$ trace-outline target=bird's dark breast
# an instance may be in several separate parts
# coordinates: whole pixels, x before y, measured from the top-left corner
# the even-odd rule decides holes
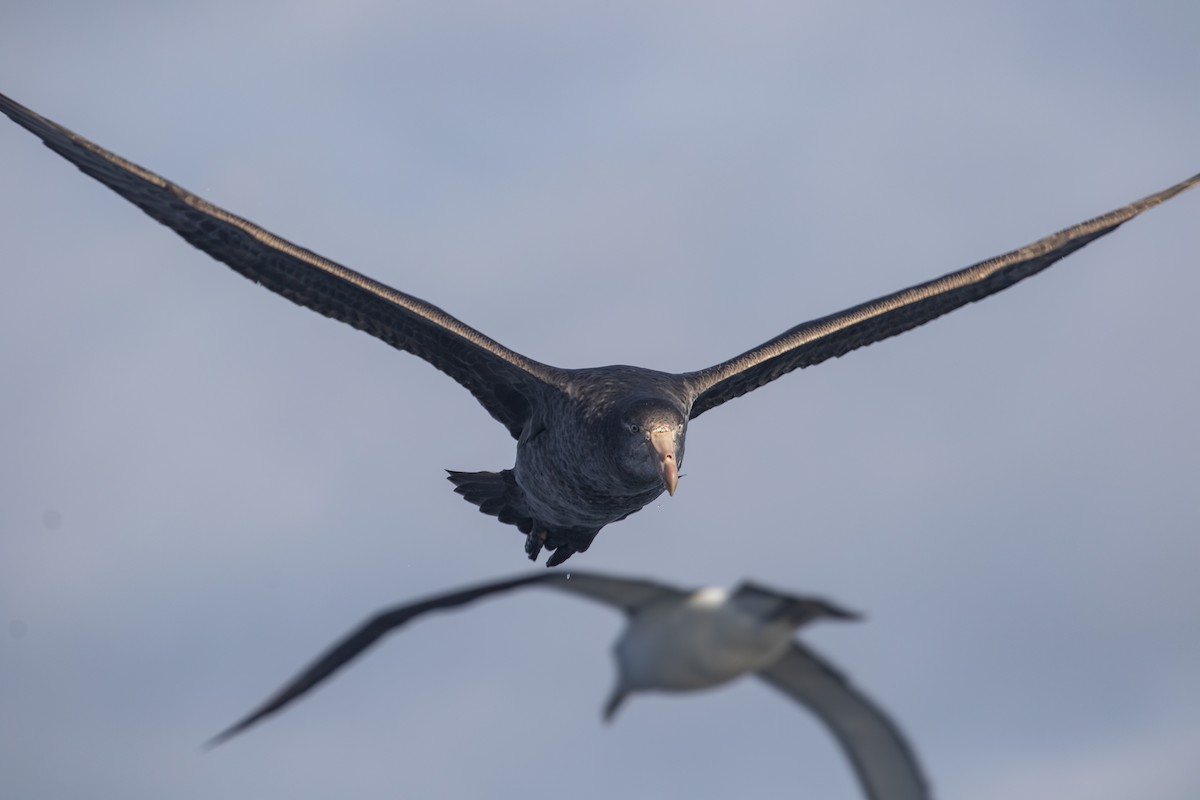
[[[489,514],[529,535],[525,550],[532,559],[543,548],[555,551],[548,564],[560,564],[572,553],[587,550],[596,534],[609,523],[621,520],[658,498],[667,489],[658,471],[631,471],[627,463],[629,443],[622,411],[632,401],[659,400],[662,405],[677,408],[683,420],[691,400],[687,387],[674,376],[631,367],[616,366],[573,371],[557,393],[547,393],[532,407],[518,438],[516,463],[511,471],[470,473],[450,472],[457,493]]]
[[[635,512],[662,494],[665,488],[659,479],[646,483],[634,482],[608,467],[602,454],[577,442],[565,446],[546,435],[519,446],[514,475],[524,493],[526,505],[532,517],[548,529],[579,529],[598,530]]]
[[[532,517],[547,528],[596,530],[632,514],[661,495],[666,489],[660,477],[635,476],[620,466],[620,450],[624,445],[616,436],[613,419],[622,402],[632,397],[661,398],[664,403],[683,408],[691,401],[677,376],[636,367],[619,365],[574,371],[563,393],[541,409],[535,425],[537,433],[520,440],[514,472]]]

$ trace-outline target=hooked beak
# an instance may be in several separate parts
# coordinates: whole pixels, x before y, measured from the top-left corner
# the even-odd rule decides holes
[[[678,481],[678,467],[675,452],[674,438],[672,431],[656,431],[649,436],[649,444],[659,460],[660,474],[669,495],[674,496]]]

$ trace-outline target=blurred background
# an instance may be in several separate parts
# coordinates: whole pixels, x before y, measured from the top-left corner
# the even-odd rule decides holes
[[[142,2],[9,4],[0,31],[1,92],[276,233],[437,305],[526,356],[567,368],[627,362],[676,372],[709,366],[801,322],[993,256],[1162,188],[1200,170],[1200,6],[1194,3],[848,3],[476,2],[213,3],[187,7]],[[611,727],[600,722],[620,616],[582,601],[536,590],[415,623],[285,714],[210,753],[199,748],[366,615],[387,604],[528,570],[520,535],[456,497],[441,471],[508,468],[515,445],[465,391],[423,362],[269,294],[193,249],[5,120],[0,125],[0,374],[0,794],[11,798],[314,797],[860,797],[849,766],[815,719],[752,679],[704,695],[635,697]],[[823,595],[867,614],[865,623],[812,628],[802,636],[894,715],[910,736],[942,799],[1189,800],[1200,794],[1200,435],[1194,299],[1200,291],[1200,193],[1176,199],[1028,282],[913,332],[780,380],[693,423],[680,492],[609,528],[569,566],[702,586],[752,578],[785,590]]]

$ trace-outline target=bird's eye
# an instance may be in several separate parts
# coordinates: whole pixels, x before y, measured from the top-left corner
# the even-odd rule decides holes
[[[637,423],[629,423],[629,429],[631,433],[638,433],[640,429]]]

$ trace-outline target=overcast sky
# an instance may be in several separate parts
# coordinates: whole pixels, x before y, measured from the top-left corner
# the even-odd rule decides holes
[[[664,3],[440,2],[242,3],[48,2],[9,5],[0,28],[0,91],[273,232],[438,305],[520,353],[564,368],[627,362],[672,371],[708,367],[801,322],[995,255],[1164,187],[1200,170],[1200,4],[936,3]],[[195,250],[4,120],[0,122],[0,403],[0,796],[16,798],[606,798],[626,796],[859,798],[850,768],[813,718],[752,679],[704,695],[636,697],[610,727],[600,722],[619,616],[578,600],[536,590],[426,620],[397,635],[293,709],[211,753],[199,748],[360,619],[389,603],[528,570],[520,535],[459,499],[441,471],[511,467],[514,443],[465,391],[421,361],[261,290]],[[817,627],[803,635],[904,725],[942,799],[1191,800],[1200,794],[1200,383],[1197,379],[1200,192],[1155,210],[1028,282],[910,333],[783,379],[692,424],[680,491],[607,530],[568,565],[696,585],[754,580],[831,599],[867,614],[865,623]]]

